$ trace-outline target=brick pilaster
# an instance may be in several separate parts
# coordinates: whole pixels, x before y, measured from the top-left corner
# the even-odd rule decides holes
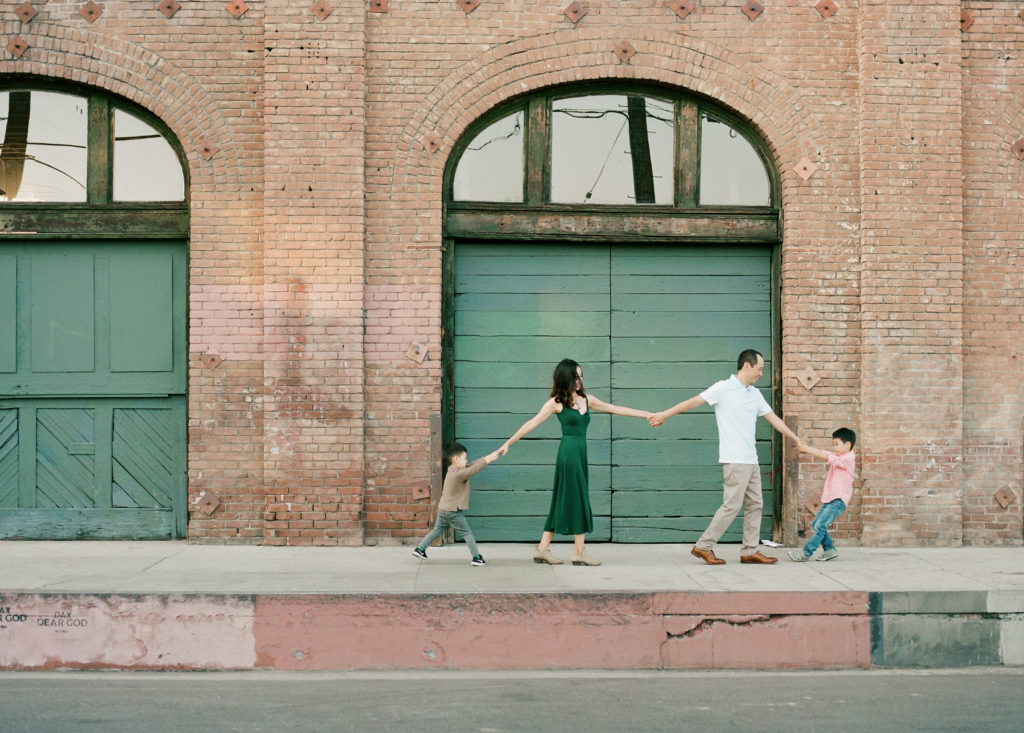
[[[860,5],[860,43],[859,47],[862,238],[862,403],[863,407],[862,474],[866,481],[863,497],[863,540],[865,544],[959,544],[962,539],[963,361],[962,349],[963,305],[962,125],[960,1],[867,0]]]
[[[332,13],[320,21],[307,4],[270,0],[265,7],[265,94],[262,100],[265,110],[265,338],[266,348],[264,414],[267,544],[361,544],[363,476],[363,235],[365,3],[360,0],[334,0]]]

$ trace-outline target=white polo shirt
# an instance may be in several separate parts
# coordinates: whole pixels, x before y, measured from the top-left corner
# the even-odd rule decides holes
[[[714,407],[719,436],[719,463],[758,464],[755,439],[756,418],[769,414],[772,410],[758,389],[753,385],[744,387],[734,374],[728,379],[717,382],[700,394],[709,405]]]

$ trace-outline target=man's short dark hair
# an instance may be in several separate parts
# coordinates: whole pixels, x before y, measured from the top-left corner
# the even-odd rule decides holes
[[[444,447],[442,458],[442,480],[446,475],[453,459],[460,454],[468,452],[464,445],[458,442],[453,442]]]
[[[856,435],[853,430],[845,427],[841,427],[832,433],[832,437],[846,443],[850,444],[851,448],[856,444]]]
[[[737,362],[737,371],[741,371],[745,363],[755,367],[757,364],[758,357],[763,359],[763,355],[759,352],[753,349],[747,349],[740,353]]]

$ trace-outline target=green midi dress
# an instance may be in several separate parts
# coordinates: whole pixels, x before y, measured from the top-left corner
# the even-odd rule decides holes
[[[593,520],[590,502],[586,434],[590,419],[589,403],[585,414],[566,406],[557,414],[563,431],[556,460],[551,506],[543,531],[571,535],[585,534],[593,531]]]

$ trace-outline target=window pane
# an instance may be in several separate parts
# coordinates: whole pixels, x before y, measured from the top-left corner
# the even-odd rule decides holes
[[[171,145],[157,130],[129,113],[114,109],[113,198],[117,201],[184,201],[184,178],[181,164]]]
[[[744,136],[727,124],[703,112],[701,120],[701,153],[699,202],[703,205],[738,205],[767,206],[771,204],[769,179],[764,164],[752,145]]]
[[[509,202],[514,203],[523,201],[524,178],[524,113],[519,111],[492,124],[475,137],[462,154],[457,166],[454,179],[454,199],[459,201]]]
[[[44,201],[81,202],[86,200],[88,105],[87,99],[72,95],[37,91],[0,91],[0,192],[0,201]]]
[[[558,203],[625,204],[671,204],[673,196],[672,172],[673,168],[674,108],[671,102],[636,96],[614,95],[598,95],[555,100],[552,109],[551,201]]]

